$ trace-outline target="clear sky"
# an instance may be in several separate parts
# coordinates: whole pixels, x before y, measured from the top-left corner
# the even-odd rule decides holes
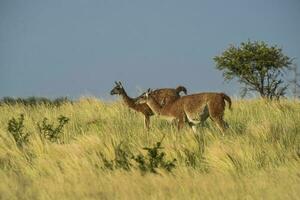
[[[174,87],[180,84],[186,86],[190,92],[213,91],[223,91],[231,95],[239,95],[239,86],[235,83],[228,84],[224,83],[221,72],[215,70],[215,64],[212,58],[221,53],[231,44],[238,44],[249,39],[265,41],[272,45],[276,44],[281,47],[288,56],[297,58],[296,62],[299,64],[300,54],[300,0],[123,0],[0,0],[0,97],[7,96],[45,96],[49,97],[66,96],[74,98],[90,95],[108,99],[115,80],[121,80],[130,95],[134,96],[138,94],[139,89],[166,87]]]

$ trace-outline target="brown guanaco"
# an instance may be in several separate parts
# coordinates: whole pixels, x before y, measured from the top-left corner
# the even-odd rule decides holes
[[[128,96],[125,90],[120,81],[119,82],[115,82],[115,87],[111,90],[110,94],[113,95],[120,95],[122,98],[125,104],[130,108],[138,112],[141,112],[144,116],[144,125],[146,129],[149,129],[150,125],[150,117],[155,114],[153,112],[148,105],[144,103],[140,104],[137,104],[136,101],[139,97],[135,98],[132,98]],[[183,93],[187,94],[187,92],[186,88],[182,86],[178,86],[176,89],[170,88],[166,88],[154,90],[152,93],[153,98],[157,101],[160,106],[164,106],[171,102],[175,101],[176,99],[180,98],[180,92],[185,92]]]
[[[227,101],[229,105],[229,109],[231,109],[231,105],[232,103],[230,97],[223,93],[200,93],[183,96],[168,104],[161,106],[154,97],[152,92],[149,88],[148,91],[142,94],[136,101],[136,103],[143,105],[146,103],[151,109],[155,114],[172,119],[176,119],[178,122],[178,131],[184,126],[184,122],[188,122],[192,128],[195,133],[196,131],[196,124],[202,123],[209,117],[214,121],[221,130],[223,134],[228,125],[223,119],[225,107],[225,101]]]

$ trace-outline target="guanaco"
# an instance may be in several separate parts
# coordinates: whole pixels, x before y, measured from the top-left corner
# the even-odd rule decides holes
[[[130,108],[138,112],[141,112],[144,116],[144,125],[147,130],[149,130],[150,126],[150,117],[154,114],[150,107],[146,104],[145,103],[137,104],[136,101],[139,97],[135,98],[132,98],[128,96],[125,90],[120,81],[118,82],[115,81],[115,87],[111,90],[110,94],[113,95],[120,95],[122,98],[125,104]],[[160,106],[164,106],[171,102],[175,101],[176,99],[180,98],[180,94],[182,91],[185,95],[187,92],[186,88],[182,86],[178,86],[176,89],[170,88],[166,88],[154,90],[152,93],[152,95],[155,100]]]
[[[136,101],[139,104],[147,104],[155,114],[160,115],[167,118],[178,121],[178,131],[184,126],[184,122],[188,122],[194,132],[196,132],[196,125],[205,121],[209,117],[215,122],[222,132],[223,136],[225,129],[229,126],[223,119],[225,107],[225,101],[227,101],[229,105],[229,109],[231,109],[231,105],[232,103],[230,97],[223,93],[200,93],[183,96],[168,104],[162,107],[153,96],[153,93],[149,88],[148,91],[142,94]]]

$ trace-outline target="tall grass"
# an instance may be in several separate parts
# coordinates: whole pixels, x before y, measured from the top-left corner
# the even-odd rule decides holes
[[[150,132],[144,131],[142,115],[127,108],[120,102],[104,102],[93,98],[89,98],[70,103],[66,102],[56,107],[44,104],[34,106],[2,104],[0,110],[0,199],[300,199],[300,102],[287,100],[279,102],[266,102],[262,100],[251,100],[233,101],[233,111],[226,110],[225,119],[230,126],[224,137],[218,130],[212,122],[208,120],[204,127],[199,127],[196,135],[187,127],[178,133],[175,126],[157,117],[152,118]],[[162,145],[166,160],[176,159],[175,168],[170,172],[159,167],[156,173],[141,173],[138,163],[131,159],[129,169],[115,167],[111,170],[105,161],[114,161],[118,156],[116,149],[121,143],[122,150],[130,155],[148,155],[144,148],[153,146],[163,138]],[[61,132],[60,142],[51,142],[40,137],[38,125],[46,117],[49,123],[55,123],[60,115],[66,116],[69,120]],[[13,118],[17,119],[21,113],[24,117],[23,124],[23,131],[29,134],[28,141],[21,149],[8,129],[8,122]]]

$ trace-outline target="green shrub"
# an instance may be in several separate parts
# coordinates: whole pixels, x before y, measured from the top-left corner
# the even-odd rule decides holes
[[[105,158],[105,156],[101,153],[100,152],[100,157],[102,158],[104,165],[104,167],[111,170],[120,169],[128,171],[132,168],[131,159],[133,158],[133,154],[130,152],[128,148],[122,147],[123,142],[121,142],[121,143],[115,146],[114,149],[115,158],[113,160],[109,160]]]
[[[66,97],[60,97],[52,100],[48,98],[44,97],[37,97],[31,96],[33,97],[22,98],[4,97],[0,100],[0,105],[6,104],[7,105],[13,105],[20,104],[26,106],[35,106],[43,104],[45,105],[54,106],[60,106],[65,103],[73,103],[71,102],[73,101]]]
[[[140,154],[132,158],[138,163],[139,170],[140,169],[143,174],[148,173],[148,172],[158,174],[157,169],[161,168],[169,172],[171,172],[173,168],[177,167],[175,166],[176,159],[171,160],[173,161],[168,160],[167,161],[165,157],[166,153],[160,150],[164,148],[162,147],[161,146],[161,142],[157,142],[153,147],[148,147],[142,148],[147,151],[147,155]]]
[[[18,147],[23,147],[28,141],[29,133],[24,131],[24,114],[20,114],[19,118],[17,119],[13,118],[9,120],[8,124],[8,128],[7,129],[10,134],[12,134],[13,137]]]
[[[37,124],[39,131],[40,135],[42,138],[50,140],[52,142],[54,142],[61,143],[60,138],[63,131],[64,126],[68,123],[69,120],[70,119],[62,115],[57,118],[59,124],[55,127],[55,125],[50,123],[48,123],[48,119],[45,117],[42,122]]]
[[[142,149],[147,151],[146,155],[141,154],[135,155],[132,154],[129,149],[124,147],[122,142],[114,148],[115,158],[111,160],[106,159],[104,155],[100,152],[99,154],[104,164],[104,168],[111,170],[115,170],[119,169],[123,170],[130,171],[134,165],[132,164],[132,160],[138,164],[138,168],[141,172],[143,174],[147,173],[151,173],[158,174],[158,169],[163,169],[170,172],[176,167],[175,163],[176,159],[171,160],[173,161],[166,160],[165,156],[165,152],[162,151],[163,147],[161,147],[161,141],[156,143],[153,147],[145,147]]]

